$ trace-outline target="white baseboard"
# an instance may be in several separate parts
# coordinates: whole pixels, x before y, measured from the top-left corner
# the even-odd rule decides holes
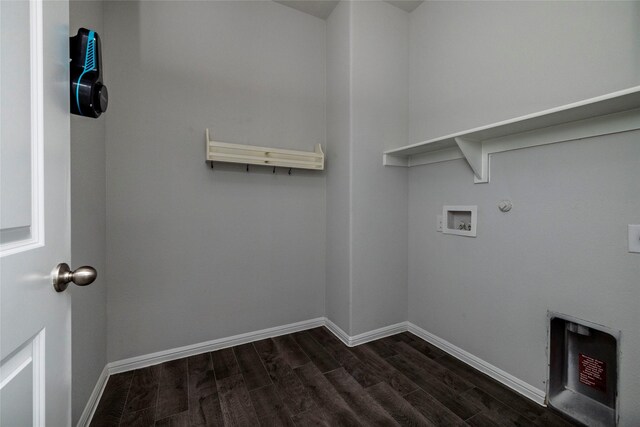
[[[110,375],[118,373],[125,372],[182,358],[235,346],[264,339],[292,333],[325,325],[325,318],[320,317],[313,319],[279,326],[204,342],[200,343],[152,353],[109,363],[108,368]]]
[[[78,423],[77,427],[87,427],[91,421],[110,375],[133,370],[165,362],[225,348],[322,326],[326,327],[347,346],[351,347],[407,331],[432,344],[529,399],[541,405],[545,406],[545,392],[540,390],[437,336],[432,334],[410,322],[402,322],[353,336],[350,336],[326,316],[313,319],[223,338],[135,357],[108,363],[101,374]]]
[[[355,346],[379,339],[407,331],[407,322],[401,322],[399,323],[380,328],[350,337],[350,346]]]
[[[76,427],[85,427],[89,426],[105,387],[109,376],[120,373],[138,369],[173,360],[222,349],[277,336],[284,335],[325,325],[325,317],[321,317],[313,319],[284,325],[218,339],[130,358],[108,363],[101,374]]]
[[[546,396],[545,392],[521,380],[493,365],[456,346],[453,344],[435,335],[430,333],[410,322],[407,322],[409,332],[430,343],[479,371],[487,375],[511,389],[537,403],[546,407],[545,400]]]
[[[109,377],[108,367],[106,365],[102,371],[93,390],[85,407],[81,415],[77,424],[78,427],[84,426],[88,426],[96,410],[101,397],[103,393]]]
[[[363,333],[354,336],[350,336],[343,330],[328,318],[325,318],[325,326],[348,347],[352,347],[372,341],[407,331],[407,322],[402,322],[392,325],[387,326]]]
[[[330,331],[347,346],[351,346],[350,342],[351,338],[348,334],[328,318],[325,318],[325,327]]]

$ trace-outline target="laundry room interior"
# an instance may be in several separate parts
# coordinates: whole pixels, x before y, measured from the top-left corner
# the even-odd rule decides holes
[[[89,286],[69,286],[71,332],[70,424],[80,426],[321,425],[640,426],[640,1],[155,1],[70,0],[65,37],[87,36],[101,69],[102,101],[94,118],[80,102],[80,92],[70,95],[69,164],[70,260],[71,267],[92,266],[98,274]],[[78,73],[97,68],[80,54]],[[52,2],[43,1],[45,22]]]

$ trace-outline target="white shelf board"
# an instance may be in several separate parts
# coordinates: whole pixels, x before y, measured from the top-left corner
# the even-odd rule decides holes
[[[476,175],[476,182],[488,182],[488,154],[531,146],[546,144],[640,128],[640,121],[637,114],[640,108],[640,85],[623,90],[527,115],[468,130],[389,150],[384,152],[384,164],[390,166],[401,166],[408,167],[456,158],[466,158]],[[554,128],[562,133],[572,132],[585,127],[591,127],[588,133],[577,131],[575,137],[563,136],[544,141],[531,137],[533,132]],[[504,144],[509,137],[524,134],[534,143],[513,143],[513,148],[509,148],[510,143]],[[493,144],[493,151],[486,142],[492,142],[502,140],[502,144]],[[613,120],[603,119],[604,116],[610,116]],[[604,124],[615,120],[617,124]],[[592,126],[596,121],[598,126]],[[545,131],[547,135],[551,132]]]
[[[316,144],[314,151],[310,152],[286,149],[255,146],[214,141],[210,139],[209,129],[206,129],[206,160],[213,162],[238,163],[243,164],[314,170],[324,170],[324,161],[325,157],[320,144]]]

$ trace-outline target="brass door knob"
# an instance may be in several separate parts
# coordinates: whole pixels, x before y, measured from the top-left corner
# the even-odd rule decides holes
[[[93,267],[85,266],[80,267],[74,271],[72,271],[67,263],[61,263],[56,267],[52,273],[52,278],[54,289],[58,292],[62,292],[67,289],[69,283],[72,282],[79,286],[86,286],[94,282],[97,276],[97,272]]]

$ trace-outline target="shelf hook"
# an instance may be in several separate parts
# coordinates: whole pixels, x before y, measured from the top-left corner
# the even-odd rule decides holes
[[[249,164],[246,164],[246,172],[249,172]]]
[[[291,175],[292,173],[292,168],[289,168],[288,175]]]
[[[273,170],[273,174],[277,173],[276,172],[276,168],[274,165]]]

